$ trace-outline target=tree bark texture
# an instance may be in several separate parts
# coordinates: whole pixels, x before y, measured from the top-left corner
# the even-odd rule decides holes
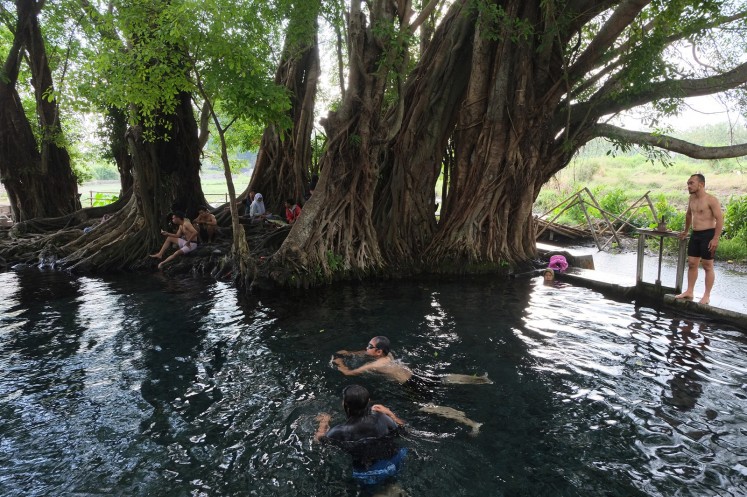
[[[0,81],[0,171],[3,183],[8,192],[15,221],[23,221],[39,217],[58,217],[75,211],[80,208],[76,178],[71,168],[69,155],[62,144],[62,133],[52,79],[38,17],[39,4],[31,0],[20,0],[16,2],[17,8],[17,22],[14,41],[3,68],[7,79]],[[24,51],[28,54],[37,106],[36,107],[42,138],[41,144],[37,144],[31,124],[24,113],[16,86]]]
[[[381,178],[375,204],[374,219],[382,249],[389,263],[395,266],[411,266],[419,264],[423,251],[428,245],[437,228],[435,214],[436,205],[435,188],[448,140],[453,131],[456,117],[467,87],[473,43],[475,15],[468,12],[463,2],[456,2],[429,43],[426,51],[405,85],[405,111],[401,128],[382,163]]]
[[[265,204],[270,212],[282,214],[284,201],[290,198],[302,203],[309,178],[307,173],[311,165],[312,152],[311,145],[311,135],[314,124],[314,107],[320,71],[319,51],[317,37],[314,36],[312,41],[299,53],[291,47],[285,47],[282,60],[276,74],[275,83],[287,87],[291,100],[289,116],[292,121],[292,127],[288,133],[279,131],[275,125],[268,126],[263,135],[253,175],[247,189],[262,193]]]
[[[390,130],[383,118],[385,114],[385,90],[390,69],[401,48],[381,26],[393,26],[397,13],[392,2],[377,0],[369,4],[367,19],[359,1],[352,2],[349,15],[350,67],[346,95],[338,111],[330,113],[323,123],[328,138],[326,151],[321,161],[321,175],[314,193],[304,207],[303,212],[278,252],[273,257],[267,270],[269,278],[282,285],[309,285],[348,275],[359,276],[380,270],[384,265],[372,219],[373,202],[379,171],[379,159]]]
[[[458,118],[456,137],[456,165],[441,213],[441,225],[426,253],[434,269],[461,271],[466,265],[483,264],[498,264],[504,261],[516,261],[534,257],[535,240],[532,216],[533,203],[553,164],[552,140],[548,140],[549,122],[553,115],[553,105],[561,95],[547,95],[562,73],[561,58],[550,51],[546,57],[536,57],[541,51],[532,37],[519,43],[512,42],[511,25],[492,26],[501,32],[495,41],[480,30],[488,29],[489,23],[477,23],[469,87]],[[502,3],[509,17],[525,20],[534,26],[541,26],[544,21],[537,2],[507,1]]]

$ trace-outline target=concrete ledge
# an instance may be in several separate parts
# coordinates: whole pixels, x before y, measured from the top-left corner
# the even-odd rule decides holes
[[[636,294],[635,282],[627,278],[623,278],[614,274],[575,267],[569,267],[567,271],[563,272],[556,272],[556,279],[600,290],[604,293],[610,293],[622,297],[626,297],[633,298]]]
[[[671,307],[679,309],[683,309],[693,313],[721,318],[732,323],[743,329],[747,329],[747,315],[739,312],[712,306],[707,304],[701,304],[692,300],[680,299],[676,299],[674,294],[666,294],[663,298],[664,303]]]

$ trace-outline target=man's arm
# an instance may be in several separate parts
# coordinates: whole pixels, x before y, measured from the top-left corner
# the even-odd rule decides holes
[[[715,231],[713,239],[709,243],[708,248],[712,255],[714,255],[718,246],[720,237],[723,227],[724,218],[719,201],[714,196],[710,196],[709,201],[709,205],[716,221]]]
[[[317,442],[328,432],[330,427],[329,424],[331,417],[328,413],[320,413],[315,419],[320,422],[314,438]]]
[[[366,364],[362,366],[355,369],[352,369],[347,366],[342,358],[336,358],[332,361],[337,365],[339,371],[348,376],[353,376],[368,372],[376,372],[377,366],[375,362]]]
[[[392,419],[397,425],[402,426],[406,425],[405,421],[398,417],[388,408],[380,404],[375,404],[371,406],[371,411],[378,412],[384,414]]]
[[[339,350],[335,353],[338,355],[365,355],[366,351],[367,350],[353,351],[343,350]]]
[[[680,233],[679,238],[682,239],[686,238],[688,236],[690,228],[692,224],[692,211],[689,201],[686,213],[684,230]]]

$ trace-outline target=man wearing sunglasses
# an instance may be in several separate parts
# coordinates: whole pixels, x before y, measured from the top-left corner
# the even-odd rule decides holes
[[[390,379],[415,390],[423,392],[432,390],[433,386],[440,383],[451,384],[490,384],[494,383],[486,375],[480,376],[460,374],[449,374],[433,379],[418,374],[414,374],[412,370],[399,361],[395,360],[390,352],[390,340],[384,336],[377,336],[370,340],[365,350],[352,352],[345,350],[338,351],[333,361],[337,366],[339,371],[347,376],[355,376],[366,373],[380,374]],[[372,360],[354,369],[347,366],[344,358],[338,356],[350,356],[353,355],[363,355]]]
[[[354,376],[366,373],[380,374],[391,380],[395,381],[422,396],[427,397],[433,392],[435,386],[443,383],[448,384],[490,384],[494,383],[485,375],[478,376],[459,374],[450,374],[435,378],[430,378],[416,373],[400,362],[395,360],[390,352],[390,340],[384,336],[378,336],[370,339],[365,350],[357,351],[339,350],[333,360],[339,371],[348,376]],[[419,409],[421,411],[451,419],[472,428],[471,435],[477,435],[482,424],[467,417],[464,412],[449,407],[430,404],[426,404]],[[350,368],[345,364],[345,360],[342,356],[365,356],[371,360],[358,368]]]

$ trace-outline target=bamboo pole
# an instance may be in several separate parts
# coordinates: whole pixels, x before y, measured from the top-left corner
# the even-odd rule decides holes
[[[600,251],[602,250],[595,230],[594,229],[593,224],[587,210],[584,202],[580,195],[579,191],[578,196],[581,207],[586,217],[592,234],[596,244]]]
[[[540,232],[536,233],[535,237],[539,237],[549,226],[553,224],[556,219],[558,218],[566,211],[576,204],[579,200],[575,200],[575,201],[569,204],[554,217],[548,223]],[[554,209],[560,206],[569,201],[573,197],[570,197],[565,200],[549,211],[550,213]]]
[[[586,194],[587,193],[597,209],[599,210],[604,220],[612,233],[612,237],[613,236],[617,242],[619,246],[622,246],[622,243],[618,237],[616,231],[615,233],[614,227],[607,216],[605,210],[601,208],[601,207],[596,200],[591,192],[585,187]],[[600,235],[604,232],[602,231]],[[602,250],[600,247],[600,251]]]

